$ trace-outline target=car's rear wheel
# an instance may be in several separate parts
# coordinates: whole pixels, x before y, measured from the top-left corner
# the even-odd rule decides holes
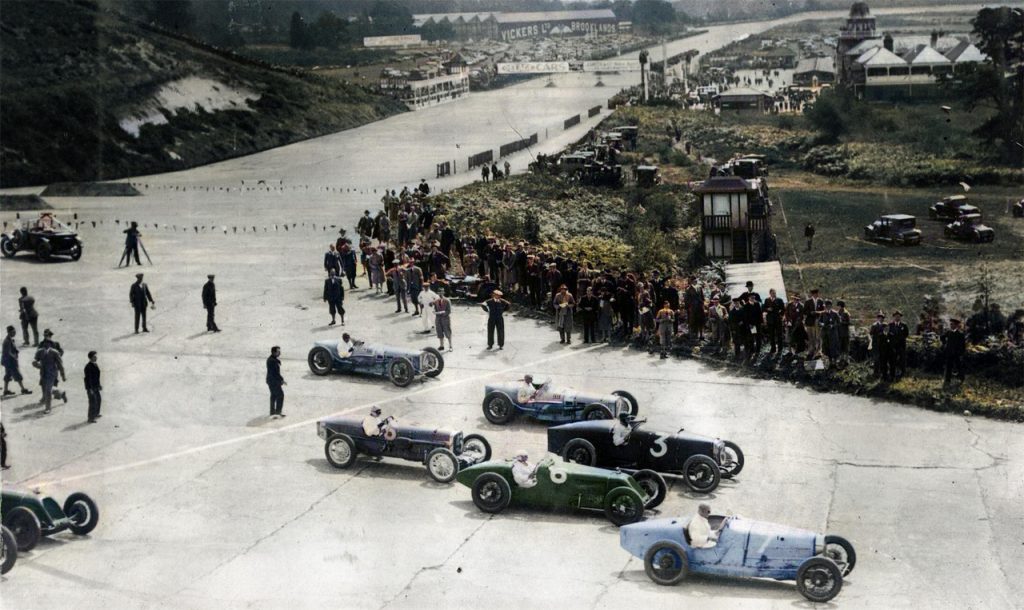
[[[606,516],[613,524],[620,526],[640,521],[643,517],[644,507],[643,498],[633,489],[629,487],[619,487],[611,490],[606,496],[604,503],[604,511]]]
[[[6,526],[0,526],[0,539],[3,543],[0,543],[0,574],[6,574],[12,569],[16,562],[18,553],[17,542],[13,533]]]
[[[571,462],[588,466],[595,466],[597,462],[597,457],[596,450],[593,444],[586,439],[578,438],[572,438],[562,449],[561,456],[565,462]]]
[[[474,481],[472,488],[472,498],[474,503],[481,511],[489,513],[497,513],[507,508],[511,499],[511,488],[507,480],[499,474],[493,473],[484,473]]]
[[[48,261],[53,252],[53,247],[47,240],[41,240],[36,244],[35,252],[38,259],[42,261]]]
[[[849,575],[853,570],[856,564],[856,553],[851,543],[844,538],[833,535],[827,535],[825,538],[825,547],[823,555],[834,562],[839,568],[844,577]]]
[[[337,434],[330,437],[325,444],[325,456],[329,463],[336,468],[344,469],[350,467],[355,461],[358,453],[352,439],[346,435],[342,434]]]
[[[18,551],[25,552],[32,550],[38,542],[41,536],[41,525],[39,519],[28,507],[19,506],[10,510],[6,516],[3,523],[14,535]]]
[[[720,484],[721,472],[717,464],[710,457],[703,455],[695,455],[687,459],[683,467],[683,475],[688,486],[694,491],[701,493],[710,493]]]
[[[722,478],[728,479],[738,475],[743,468],[744,464],[744,455],[739,446],[730,441],[724,441],[724,445],[722,456],[722,462],[720,469]]]
[[[645,505],[645,509],[653,509],[660,505],[665,499],[667,495],[667,484],[664,478],[658,473],[652,470],[646,469],[637,472],[632,475],[637,484],[643,489],[647,498]]]
[[[684,549],[679,544],[669,541],[656,542],[645,553],[644,562],[645,572],[651,580],[657,584],[667,586],[676,585],[687,577],[689,572],[688,558]]]
[[[72,247],[69,252],[71,260],[76,261],[80,260],[83,253],[83,247],[81,242],[76,240],[75,244]]]
[[[485,416],[490,423],[500,425],[508,424],[515,417],[515,408],[510,399],[504,394],[497,392],[493,392],[485,397],[483,405],[483,409]]]
[[[17,249],[14,243],[10,238],[4,237],[0,242],[0,253],[2,253],[4,257],[10,258],[16,255]]]
[[[796,583],[799,592],[807,599],[813,602],[822,603],[832,600],[840,591],[843,583],[842,571],[835,563],[826,558],[818,556],[807,559],[798,568]]]
[[[436,377],[444,370],[444,358],[436,348],[428,347],[423,349],[421,357],[421,369],[424,375],[431,378]]]
[[[595,403],[586,407],[583,412],[582,417],[583,420],[594,420],[611,419],[613,416],[610,409],[604,405]]]
[[[474,434],[469,434],[463,439],[462,450],[463,453],[469,452],[478,454],[482,457],[477,461],[482,462],[490,460],[492,453],[491,447],[486,439],[482,435]]]
[[[308,355],[308,364],[311,371],[314,375],[321,376],[325,376],[329,374],[332,368],[333,360],[329,350],[321,346],[317,346],[312,348]]]
[[[89,533],[96,527],[99,517],[99,512],[96,503],[85,493],[78,492],[69,495],[64,504],[63,509],[65,514],[71,522],[70,530],[77,535],[85,535]]]
[[[397,357],[390,362],[388,369],[388,374],[391,381],[398,387],[406,387],[414,380],[414,368],[411,362],[406,357]]]
[[[612,394],[624,398],[629,402],[630,406],[630,415],[635,417],[638,413],[638,402],[636,398],[630,393],[622,390],[617,390],[612,392]]]
[[[459,464],[457,458],[448,448],[438,447],[431,451],[426,458],[426,464],[428,472],[433,479],[440,483],[449,483],[455,478],[459,470]]]

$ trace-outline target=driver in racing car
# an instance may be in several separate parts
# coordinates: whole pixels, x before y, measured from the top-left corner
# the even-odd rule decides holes
[[[723,519],[716,528],[712,528],[708,520],[711,513],[710,505],[706,503],[700,503],[698,507],[698,512],[690,521],[687,528],[692,548],[712,548],[716,545],[720,531],[723,529],[728,519]]]
[[[380,417],[381,413],[381,409],[377,406],[373,406],[370,411],[369,415],[363,419],[362,424],[363,431],[366,436],[371,437],[381,436],[384,428],[387,424],[385,420]]]
[[[515,455],[513,464],[511,469],[514,481],[519,487],[528,488],[535,486],[537,484],[536,473],[539,464],[535,467],[528,462],[528,455],[526,451],[520,450]]]
[[[611,430],[613,442],[614,446],[620,446],[624,445],[628,442],[632,429],[629,413],[621,412]]]
[[[351,356],[354,350],[355,342],[348,333],[343,333],[342,338],[338,345],[338,354],[340,358],[347,358]]]
[[[522,379],[523,383],[520,387],[517,393],[517,399],[520,404],[526,403],[533,399],[537,389],[533,385],[533,376],[528,374]]]

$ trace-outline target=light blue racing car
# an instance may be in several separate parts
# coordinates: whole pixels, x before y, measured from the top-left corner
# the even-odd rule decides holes
[[[346,357],[339,355],[339,340],[322,340],[316,342],[308,355],[308,366],[315,375],[324,376],[334,372],[387,376],[394,384],[400,387],[408,386],[414,379],[421,376],[438,377],[444,368],[444,361],[440,352],[434,348],[429,347],[418,350],[371,344],[356,341],[352,353]]]
[[[692,573],[732,577],[755,577],[796,581],[798,591],[810,601],[825,602],[833,598],[840,592],[844,577],[851,573],[856,563],[856,555],[852,545],[844,538],[766,522],[712,515],[708,520],[713,530],[723,522],[717,543],[712,548],[695,548],[691,546],[687,529],[689,518],[663,518],[623,526],[620,530],[620,545],[633,555],[644,560],[646,574],[658,585],[675,585]]]

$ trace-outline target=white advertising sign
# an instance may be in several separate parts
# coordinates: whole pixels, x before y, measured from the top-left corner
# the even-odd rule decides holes
[[[417,34],[415,35],[402,35],[386,36],[364,37],[363,41],[364,47],[370,48],[375,47],[386,47],[401,46],[418,45],[422,43],[421,35]]]
[[[629,60],[606,60],[602,61],[583,61],[583,72],[590,72],[603,71],[605,72],[620,71],[640,71],[640,66],[639,61]]]
[[[569,72],[569,62],[498,62],[497,67],[499,74],[518,74],[565,73]]]

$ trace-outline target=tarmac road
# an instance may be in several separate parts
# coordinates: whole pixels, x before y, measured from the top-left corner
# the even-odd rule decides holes
[[[335,411],[361,415],[374,403],[405,422],[485,433],[500,458],[522,447],[538,459],[546,447],[544,425],[520,420],[504,429],[487,424],[480,407],[484,382],[538,370],[571,387],[633,391],[652,429],[687,429],[733,440],[746,452],[746,469],[707,498],[716,510],[848,536],[858,550],[858,564],[836,601],[844,607],[1004,608],[1020,604],[1024,588],[1012,574],[1024,558],[1021,535],[1024,429],[1017,425],[945,414],[847,396],[824,394],[613,347],[560,346],[550,325],[528,318],[511,318],[505,351],[483,351],[485,313],[460,305],[454,313],[455,347],[440,378],[399,390],[381,378],[312,377],[304,360],[314,338],[337,337],[320,298],[323,231],[301,226],[258,234],[154,229],[150,223],[177,195],[152,195],[117,205],[134,207],[155,265],[143,268],[158,305],[150,314],[151,334],[134,335],[127,293],[135,270],[113,267],[122,242],[118,226],[111,227],[111,200],[60,200],[79,211],[86,248],[82,261],[45,265],[20,257],[1,264],[3,320],[15,321],[16,287],[27,284],[37,299],[41,326],[52,328],[65,348],[71,400],[47,417],[22,396],[2,402],[13,467],[3,479],[62,498],[84,490],[99,502],[101,523],[86,539],[62,533],[22,556],[2,583],[5,608],[105,607],[109,608],[460,607],[483,603],[493,608],[659,606],[680,602],[722,608],[804,605],[792,583],[695,578],[675,588],[656,587],[618,543],[617,531],[600,515],[510,511],[493,517],[479,513],[462,485],[437,486],[418,463],[361,461],[349,471],[328,466],[313,422]],[[347,329],[360,339],[404,345],[434,345],[413,317],[393,314],[393,304],[362,289],[347,294]],[[263,361],[274,343],[283,346],[287,418],[269,420]],[[87,425],[82,375],[87,350],[98,349],[105,391],[103,419]],[[199,291],[209,271],[217,274],[220,334],[205,334]],[[660,515],[689,515],[702,498],[674,485]],[[253,194],[245,221],[266,225],[272,217]],[[223,195],[210,209],[239,208],[239,195]],[[36,379],[25,350],[20,359],[27,378]]]

